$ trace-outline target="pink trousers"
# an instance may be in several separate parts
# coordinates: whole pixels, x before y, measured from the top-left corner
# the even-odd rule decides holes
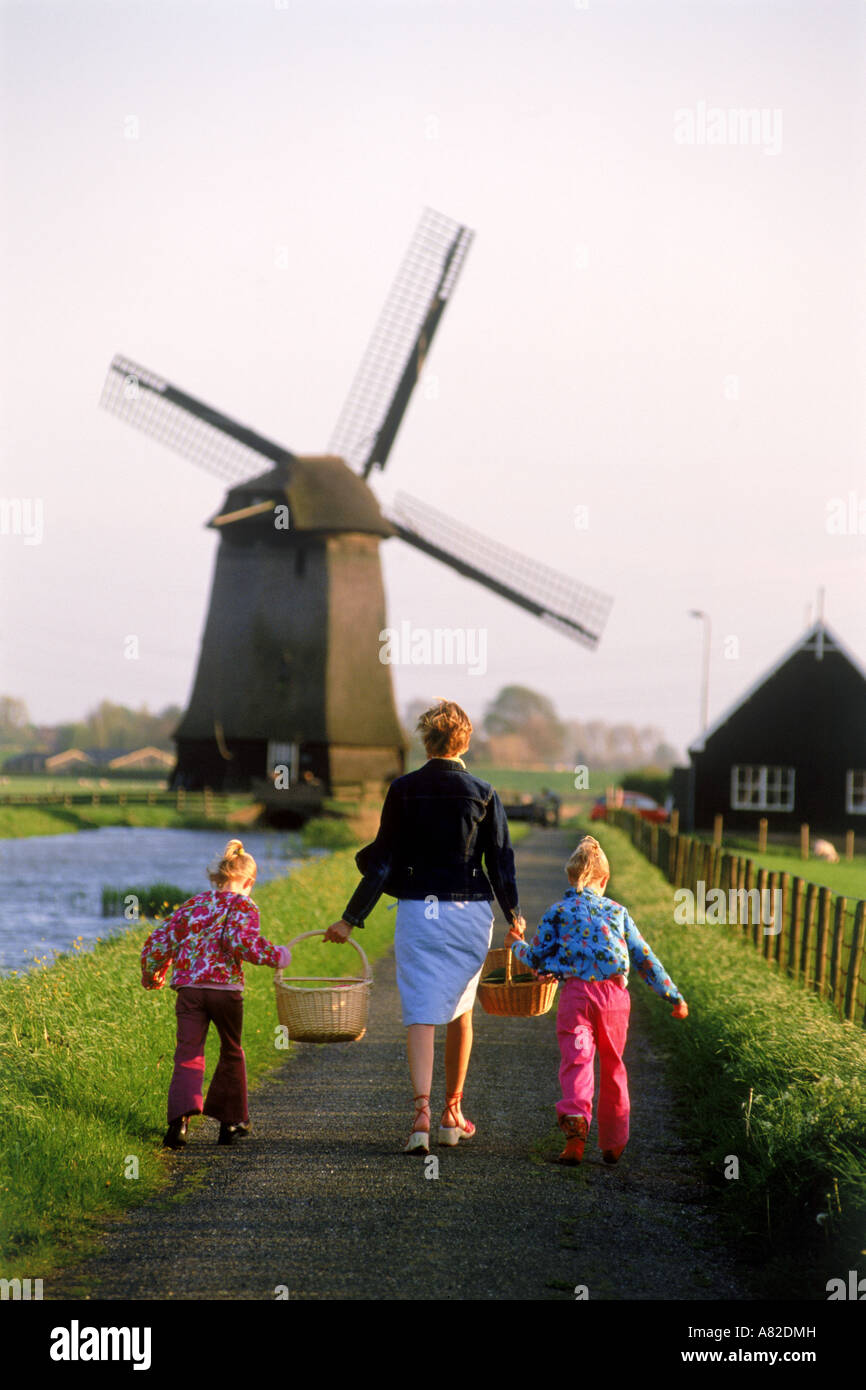
[[[622,1059],[627,1037],[630,1008],[629,991],[611,982],[591,983],[569,978],[561,986],[557,1019],[557,1034],[561,1053],[560,1078],[563,1099],[557,1103],[557,1115],[582,1115],[590,1124],[595,1081],[594,1064],[597,1051],[601,1068],[598,1106],[598,1142],[601,1149],[623,1147],[629,1138],[629,1100],[626,1070]]]
[[[176,992],[177,1042],[174,1058],[174,1069],[168,1096],[168,1122],[185,1115],[203,1113],[228,1124],[249,1124],[245,1057],[241,1044],[243,1013],[243,999],[240,991],[227,991],[203,988],[183,987]],[[205,1067],[205,1042],[211,1021],[215,1024],[220,1038],[220,1056],[204,1104],[202,1098]]]

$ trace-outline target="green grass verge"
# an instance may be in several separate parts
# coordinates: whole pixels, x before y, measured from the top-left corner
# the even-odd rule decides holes
[[[96,806],[83,805],[76,807],[0,806],[0,839],[68,833],[108,826],[193,829],[219,829],[225,822],[214,816],[207,818],[202,814],[179,812],[172,807],[139,805],[127,806],[101,804]],[[247,805],[246,800],[237,805]],[[235,808],[230,802],[230,810]]]
[[[863,1264],[866,1227],[866,1030],[839,1020],[830,1006],[780,974],[734,927],[676,925],[673,921],[673,886],[636,851],[624,833],[600,823],[594,829],[612,864],[610,895],[623,902],[689,1002],[690,1017],[674,1021],[637,981],[631,995],[649,1030],[666,1054],[682,1115],[683,1133],[694,1143],[719,1194],[719,1205],[731,1234],[750,1261],[762,1296],[826,1299],[825,1282]],[[725,1177],[732,1156],[738,1161],[739,1178]]]
[[[175,1039],[174,992],[146,992],[140,985],[139,954],[150,927],[143,923],[89,951],[73,951],[49,967],[0,980],[0,1108],[4,1130],[0,1156],[0,1277],[40,1277],[84,1252],[105,1219],[147,1199],[165,1186],[167,1162],[159,1148],[166,1123],[165,1107]],[[358,878],[351,849],[303,865],[288,878],[259,886],[256,892],[265,937],[284,945],[295,935],[328,926],[341,912]],[[272,970],[247,966],[244,1039],[250,1085],[292,1055],[275,1047],[277,1021]],[[299,974],[357,973],[358,955],[319,940],[299,945],[293,967]],[[393,938],[394,915],[382,901],[357,937],[371,962],[386,952]],[[218,1054],[218,1038],[210,1030],[207,1075],[212,1075]]]

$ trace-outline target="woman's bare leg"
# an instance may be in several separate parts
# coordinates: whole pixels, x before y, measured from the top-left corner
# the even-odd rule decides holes
[[[432,1084],[435,1030],[433,1025],[421,1024],[408,1025],[407,1038],[407,1048],[411,1078],[417,1107],[420,1103],[420,1097],[427,1097],[429,1101]],[[425,1112],[416,1114],[414,1129],[430,1131],[429,1109]]]
[[[470,1009],[448,1024],[446,1034],[445,1068],[446,1072],[446,1096],[451,1097],[462,1093],[469,1063],[473,1041],[473,1025],[472,1010]],[[462,1108],[458,1099],[451,1111],[446,1108],[442,1120],[443,1124],[459,1124],[463,1121]]]

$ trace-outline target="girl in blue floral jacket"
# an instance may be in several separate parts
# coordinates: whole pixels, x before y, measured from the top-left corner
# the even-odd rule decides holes
[[[629,1099],[623,1055],[631,1006],[627,986],[630,963],[654,991],[674,1004],[673,1016],[684,1019],[688,1012],[686,1002],[622,905],[603,895],[610,875],[609,863],[597,840],[586,835],[568,861],[566,869],[571,887],[544,915],[530,944],[523,942],[521,930],[512,927],[505,939],[516,959],[538,973],[562,979],[556,1028],[561,1052],[560,1079],[563,1099],[557,1105],[558,1121],[568,1140],[559,1161],[570,1165],[581,1161],[592,1113],[595,1052],[600,1054],[600,1083],[598,1109],[599,1142],[606,1163],[616,1164],[624,1149],[629,1135]]]

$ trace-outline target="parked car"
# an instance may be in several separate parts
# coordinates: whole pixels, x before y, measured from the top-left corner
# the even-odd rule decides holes
[[[624,791],[622,795],[622,808],[636,812],[645,820],[658,824],[667,822],[669,818],[668,812],[649,796],[639,793]],[[606,820],[606,797],[601,797],[596,800],[590,815],[590,820]]]

